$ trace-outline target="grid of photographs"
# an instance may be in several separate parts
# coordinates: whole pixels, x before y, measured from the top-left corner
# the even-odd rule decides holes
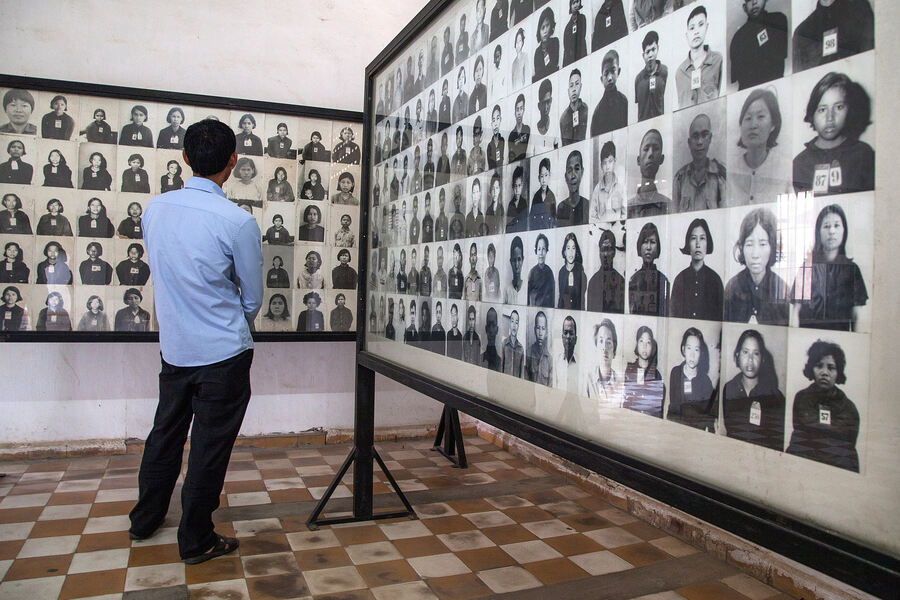
[[[255,216],[260,227],[263,252],[264,300],[254,330],[264,332],[355,331],[359,219],[360,123],[160,102],[150,102],[0,87],[4,114],[0,118],[0,147],[5,148],[9,159],[0,163],[0,245],[2,249],[0,331],[150,332],[158,329],[153,308],[153,281],[142,240],[141,214],[151,196],[182,188],[192,173],[181,154],[187,124],[209,117],[231,124],[236,134],[239,159],[230,179],[222,186],[228,198]]]
[[[580,396],[559,414],[541,410],[539,393],[531,414],[567,429],[601,408],[619,407],[859,473],[865,432],[870,318],[867,301],[873,292],[874,112],[874,16],[869,0],[470,0],[455,2],[374,80],[371,188],[367,337],[374,352],[385,339]]]

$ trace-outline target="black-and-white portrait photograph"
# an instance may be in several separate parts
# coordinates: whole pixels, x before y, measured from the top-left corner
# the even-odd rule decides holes
[[[298,174],[297,187],[297,198],[300,200],[313,200],[322,201],[326,199],[327,195],[327,186],[329,185],[331,169],[329,163],[323,163],[310,161],[306,161],[300,165],[297,170]]]
[[[550,76],[533,83],[525,97],[530,99],[531,105],[526,107],[526,114],[527,122],[531,128],[529,143],[529,156],[536,156],[557,149],[560,144],[559,115],[561,105],[567,99],[565,84],[558,83],[558,77]]]
[[[585,263],[587,279],[587,289],[584,310],[595,312],[621,314],[625,312],[626,282],[623,274],[626,270],[626,255],[629,250],[625,245],[626,238],[624,224],[611,222],[590,226],[581,246]]]
[[[347,248],[338,248],[336,249],[331,249],[330,262],[330,276],[327,287],[334,289],[351,290],[357,289],[358,273],[356,267],[357,257],[357,253]]]
[[[296,221],[298,224],[296,241],[300,242],[317,243],[326,243],[325,218],[327,206],[328,205],[313,201],[311,202],[298,202],[296,205]]]
[[[840,194],[874,190],[875,174],[874,133],[872,98],[874,87],[874,54],[867,53],[798,74],[792,77],[795,127],[794,132],[793,187],[796,192],[811,192],[817,196]]]
[[[294,204],[280,204],[269,203],[264,210],[262,218],[263,222],[266,226],[262,233],[262,242],[265,245],[284,246],[292,246],[295,241],[294,229],[293,225],[296,220]]]
[[[725,123],[726,115],[726,98],[720,98],[675,113],[673,121],[673,144],[669,155],[673,157],[672,203],[670,212],[679,213],[720,208],[725,204],[727,195],[727,180],[726,157],[727,140]]]
[[[57,237],[74,235],[75,230],[71,218],[72,211],[76,205],[78,196],[74,191],[66,190],[44,190],[37,194],[34,212],[35,222],[35,234],[39,236],[53,236]],[[68,207],[69,215],[65,214]]]
[[[535,156],[530,160],[531,182],[529,187],[532,193],[528,216],[528,229],[531,231],[556,228],[559,224],[556,217],[557,197],[557,188],[561,180],[556,170],[560,169],[557,152],[549,152]]]
[[[599,407],[622,407],[624,399],[624,356],[621,337],[624,333],[623,318],[619,316],[586,315],[582,321],[583,331],[579,341],[586,350],[582,351],[582,371],[583,377],[581,395],[591,399]],[[567,341],[565,328],[563,334],[563,344]]]
[[[596,52],[627,36],[629,23],[626,14],[626,0],[604,0],[600,2],[592,2],[590,13],[593,19],[592,24],[590,42],[590,52]]]
[[[124,193],[135,193],[144,194],[159,193],[156,184],[156,161],[152,160],[156,153],[152,150],[124,147],[119,146],[117,153],[118,191]]]
[[[671,113],[677,106],[678,98],[676,93],[675,76],[678,65],[675,61],[683,55],[676,50],[684,43],[684,22],[678,23],[671,21],[673,32],[668,29],[669,21],[661,21],[637,31],[628,38],[631,72],[633,79],[633,94],[628,94],[637,109],[629,114],[638,122],[655,118],[667,113]],[[638,4],[649,5],[653,3],[641,0]]]
[[[642,316],[626,316],[625,321],[625,328],[621,338],[621,352],[625,364],[623,378],[623,407],[653,417],[662,418],[666,391],[667,380],[666,365],[667,336],[666,319]]]
[[[787,274],[787,265],[779,261],[778,242],[779,222],[771,204],[766,206],[732,209],[726,239],[730,247],[730,259],[726,260],[725,275],[726,273],[724,320],[731,322],[787,326],[790,311],[789,288],[783,276]]]
[[[328,315],[328,331],[348,332],[355,330],[355,314],[357,303],[356,293],[351,291],[344,290],[333,292],[329,295],[329,300],[328,304],[331,308]]]
[[[260,134],[264,132],[264,115],[260,115],[247,112],[237,111],[231,111],[231,124],[236,136],[236,152],[240,155],[263,156],[263,144]]]
[[[869,347],[866,337],[848,333],[790,329],[789,334],[787,372],[787,404],[788,420],[785,430],[788,454],[856,472],[863,471],[865,435],[859,435],[866,430],[868,382],[865,372],[869,357]]]
[[[93,193],[81,193],[79,199],[82,205],[76,208],[77,212],[77,235],[81,237],[102,238],[112,238],[115,233],[115,228],[111,217],[115,204],[116,195],[109,193],[97,192]]]
[[[792,33],[791,23],[791,0],[750,0],[739,2],[726,3],[728,45],[727,54],[728,78],[727,83],[729,91],[743,90],[780,79],[792,71],[790,40]]]
[[[626,195],[627,215],[628,219],[663,215],[673,212],[671,186],[673,169],[671,155],[673,154],[671,146],[673,142],[671,115],[666,115],[629,128],[629,135],[627,143],[628,161],[628,187]]]
[[[193,107],[187,106],[167,106],[163,104],[158,105],[159,110],[165,112],[164,124],[161,125],[156,138],[156,147],[159,149],[182,150],[184,143],[184,136],[186,132],[186,127],[197,120],[194,115],[194,111]]]
[[[73,331],[104,332],[112,331],[112,322],[109,308],[115,305],[115,300],[110,305],[110,296],[106,287],[77,286],[75,290],[70,318],[72,317]]]
[[[110,285],[112,282],[113,269],[112,265],[103,258],[104,254],[103,242],[107,240],[93,240],[89,241],[79,240],[84,249],[82,255],[84,259],[79,262],[78,272],[80,276],[77,281],[79,284],[87,286]],[[111,251],[114,243],[110,240],[107,244],[107,248]]]
[[[673,277],[668,306],[668,316],[677,318],[721,321],[723,316],[724,290],[722,274],[730,252],[726,242],[728,223],[727,212],[720,210],[669,216],[668,228],[670,251],[669,274]]]
[[[30,188],[17,186],[1,186],[2,199],[0,203],[0,234],[7,235],[31,235],[33,231],[33,221],[34,207]]]
[[[34,301],[29,303],[36,309],[40,307],[37,313],[34,327],[35,331],[45,331],[64,332],[73,330],[72,303],[72,286],[65,286],[56,285],[44,287],[32,287]]]
[[[31,184],[51,188],[62,188],[73,189],[77,181],[77,173],[78,155],[76,143],[51,139],[39,139],[33,149],[33,155],[27,157],[28,162],[34,161],[34,173]]]
[[[794,27],[791,44],[794,73],[820,66],[874,49],[874,16],[870,0],[793,0],[791,5],[793,16],[792,23]]]
[[[669,249],[661,242],[670,233],[665,226],[666,219],[628,220],[628,226],[632,233],[627,237],[628,243],[626,250],[627,305],[629,314],[664,317],[668,315],[671,287],[670,279],[664,270],[669,263]]]
[[[349,123],[335,123],[333,130],[336,136],[332,150],[332,161],[341,164],[359,164],[361,160],[361,150],[357,139],[359,126]]]
[[[676,68],[674,76],[679,108],[684,108],[717,99],[722,92],[726,77],[725,58],[727,52],[726,45],[726,9],[721,3],[703,2],[696,2],[668,19],[668,24],[674,35],[676,56],[685,56],[678,65],[671,65]]]
[[[585,310],[587,305],[586,296],[588,287],[586,251],[582,251],[582,244],[587,242],[589,238],[589,230],[587,226],[581,226],[557,231],[555,237],[560,240],[558,245],[560,249],[561,263],[557,275],[557,308],[578,311]]]
[[[262,208],[264,198],[263,183],[264,175],[262,171],[263,159],[255,156],[240,156],[230,177],[223,186],[223,190],[228,199],[238,204],[248,204],[255,208]]]
[[[34,246],[35,252],[34,282],[38,284],[71,286],[75,281],[72,270],[72,266],[77,258],[74,252],[75,244],[71,238],[54,238],[42,244],[39,242]]]
[[[785,449],[785,432],[786,410],[785,397],[787,366],[788,330],[780,327],[760,326],[753,328],[735,324],[728,324],[723,327],[722,365],[721,424],[724,428],[724,434],[732,438],[780,451]]]
[[[562,247],[561,241],[555,231],[547,231],[543,232],[530,232],[527,237],[528,241],[527,250],[530,256],[528,263],[530,267],[527,275],[527,298],[529,306],[552,308],[556,307],[557,293],[557,275],[562,261],[559,253]]]
[[[41,115],[40,135],[43,139],[62,141],[69,141],[74,140],[78,123],[80,104],[81,97],[73,94],[61,94],[54,92],[39,92],[35,97],[37,104],[34,109]]]
[[[590,208],[589,221],[592,226],[605,227],[611,222],[624,220],[627,216],[626,199],[628,180],[626,174],[628,166],[627,155],[627,133],[625,129],[592,138],[589,147],[592,159],[590,171]]]
[[[869,296],[872,283],[872,256],[873,246],[870,232],[874,227],[870,193],[851,196],[841,196],[836,203],[834,198],[799,199],[796,214],[796,233],[788,238],[789,251],[796,264],[790,291],[791,310],[790,322],[792,326],[843,331],[866,332],[871,329]]]
[[[36,123],[38,119],[35,113],[35,94],[28,90],[15,88],[0,88],[2,96],[4,115],[0,117],[0,121],[5,121],[0,127],[0,133],[21,136],[37,136],[38,132]]]
[[[272,114],[266,114],[265,119],[265,143],[264,152],[267,157],[275,159],[289,160],[295,163],[299,150],[299,141],[297,137],[299,129],[299,119],[295,117]]]
[[[267,159],[264,164],[266,171],[267,180],[266,187],[266,200],[269,202],[294,202],[296,195],[293,182],[296,182],[297,172],[297,164],[295,161],[276,159]]]
[[[115,265],[116,281],[119,285],[133,287],[142,287],[149,284],[151,275],[150,268],[147,260],[145,246],[140,242],[120,239],[115,241]],[[108,248],[113,249],[108,244]]]
[[[119,145],[148,148],[153,148],[155,136],[151,127],[156,128],[162,121],[162,115],[158,114],[161,109],[154,103],[145,102],[135,103],[125,100],[119,102],[119,121],[122,125],[119,133],[118,140]]]
[[[0,239],[0,246],[3,252],[0,262],[0,284],[27,284],[33,281],[32,271],[35,265],[34,258],[34,242],[33,238],[22,236],[16,236],[2,235]]]
[[[590,85],[592,96],[589,136],[594,137],[624,128],[629,124],[629,114],[636,112],[628,98],[634,94],[631,84],[630,67],[631,63],[628,59],[628,43],[623,40],[591,56],[588,60],[590,67],[589,72],[594,74],[586,83]]]
[[[35,154],[37,139],[30,137],[11,137],[3,136],[3,141],[6,141],[6,153],[8,158],[0,164],[0,184],[30,185],[34,177],[35,169],[32,156],[26,156],[30,153]]]
[[[318,162],[331,162],[331,154],[330,150],[326,145],[332,137],[332,126],[331,122],[324,122],[320,120],[306,119],[301,119],[297,137],[298,139],[298,149],[302,149],[299,155],[301,160],[301,164],[309,161]]]
[[[292,248],[281,248],[274,246],[263,246],[263,260],[264,284],[266,288],[277,288],[284,289],[291,288],[292,274],[294,270],[294,252]]]
[[[523,307],[505,306],[501,308],[495,307],[500,317],[500,333],[502,340],[500,349],[501,359],[501,373],[519,378],[524,378],[525,354],[524,342],[526,338],[523,326],[527,326],[527,312]]]
[[[293,290],[293,308],[296,315],[296,332],[319,332],[326,331],[325,318],[325,314],[330,312],[330,308],[325,301],[325,292],[321,290],[312,290],[308,291],[300,290]]]
[[[79,110],[79,115],[76,121],[78,125],[77,137],[80,142],[103,144],[116,144],[118,139],[119,119],[119,105],[117,100],[97,97],[82,97]],[[130,122],[130,114],[126,120]]]
[[[341,166],[336,165],[332,172],[332,182],[330,199],[332,204],[339,205],[346,205],[359,206],[359,194],[357,189],[357,185],[360,180],[360,168],[348,165]]]
[[[145,302],[144,292],[148,293],[148,301],[151,290],[144,288],[118,286],[111,289],[108,296],[110,300],[111,309],[115,310],[113,322],[115,332],[147,332],[151,330],[152,316],[152,302]]]
[[[257,327],[258,331],[273,332],[287,332],[294,331],[295,327],[293,322],[292,311],[291,295],[289,290],[267,290],[263,300],[262,308],[258,319],[259,323]]]
[[[783,194],[789,194],[793,189],[791,172],[793,123],[795,118],[792,113],[793,105],[791,98],[792,89],[787,80],[778,80],[757,88],[731,94],[728,98],[727,136],[728,140],[728,194],[721,206],[726,207],[775,202]]]
[[[677,320],[668,320],[667,352],[669,369],[666,403],[663,418],[712,433],[716,432],[719,402],[721,339],[722,322]]]
[[[78,188],[82,190],[101,191],[113,191],[118,188],[116,164],[116,148],[103,145],[86,143],[79,145],[78,165],[79,181]]]
[[[536,307],[529,307],[526,312],[528,316],[525,329],[525,379],[534,383],[549,387],[554,387],[554,356],[557,341],[552,338],[554,311],[549,309]]]

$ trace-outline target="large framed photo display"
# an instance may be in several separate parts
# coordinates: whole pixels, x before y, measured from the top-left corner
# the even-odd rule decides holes
[[[423,10],[367,69],[365,204],[368,233],[364,272],[362,363],[463,403],[544,446],[568,447],[575,462],[629,464],[637,483],[653,478],[672,504],[867,590],[897,579],[900,523],[892,514],[900,495],[900,475],[887,456],[896,456],[898,411],[885,393],[881,348],[891,347],[877,327],[898,284],[895,274],[876,276],[877,259],[890,256],[878,230],[899,221],[880,188],[891,180],[890,168],[876,169],[876,111],[885,95],[876,96],[875,7],[871,0],[666,1],[590,0],[511,2],[499,0],[434,1]]]
[[[181,153],[188,124],[206,118],[218,119],[234,127],[239,162],[223,188],[227,198],[252,214],[259,224],[263,254],[264,304],[253,326],[256,340],[352,340],[356,329],[357,271],[360,215],[358,182],[361,174],[361,114],[352,112],[216,97],[7,76],[0,76],[0,93],[5,114],[0,115],[0,144],[8,156],[0,164],[0,246],[3,250],[0,266],[0,335],[4,341],[68,340],[143,341],[157,339],[152,279],[142,238],[141,214],[151,196],[182,188],[192,174]]]

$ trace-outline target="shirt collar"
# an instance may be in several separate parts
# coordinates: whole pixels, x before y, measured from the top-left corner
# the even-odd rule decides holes
[[[201,177],[191,176],[185,184],[185,188],[195,189],[206,192],[216,194],[224,198],[226,198],[224,191],[215,183],[208,179]]]
[[[703,46],[706,55],[702,64],[701,63],[701,68],[707,66],[712,66],[713,64],[712,60],[713,54],[710,50],[708,44]],[[687,73],[694,69],[690,54],[690,50],[685,61],[681,66],[681,70],[686,73]]]

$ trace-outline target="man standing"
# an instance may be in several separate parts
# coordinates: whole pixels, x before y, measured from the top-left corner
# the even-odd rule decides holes
[[[159,382],[159,402],[152,429],[146,441],[139,477],[139,500],[130,514],[130,538],[149,538],[163,522],[181,466],[184,443],[193,419],[188,469],[182,489],[182,516],[177,535],[180,555],[184,563],[195,564],[234,551],[240,542],[216,533],[211,517],[219,502],[229,458],[251,395],[249,372],[254,351],[250,327],[260,308],[262,296],[260,231],[254,217],[227,200],[220,186],[228,179],[237,161],[235,135],[226,124],[206,119],[189,127],[185,135],[183,157],[195,174],[182,189],[152,198],[143,214],[144,236],[154,280],[162,364]],[[196,222],[206,223],[199,235]]]
[[[560,119],[560,125],[561,137],[563,146],[585,139],[588,125],[588,105],[580,98],[582,87],[582,76],[579,69],[573,69],[569,77],[568,90],[569,103],[562,113]]]

